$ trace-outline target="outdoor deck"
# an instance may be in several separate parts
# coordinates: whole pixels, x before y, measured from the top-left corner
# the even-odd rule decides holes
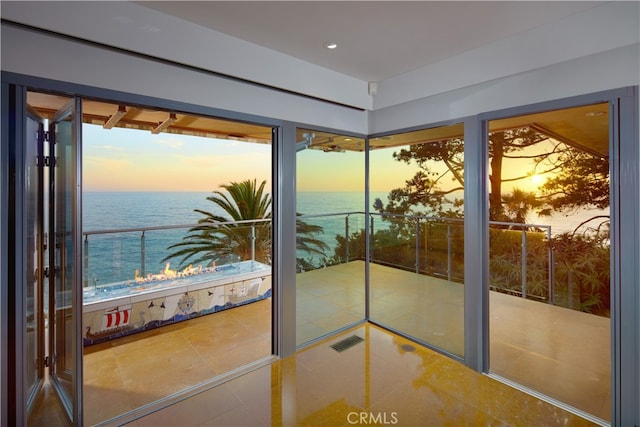
[[[610,419],[610,319],[495,292],[490,292],[490,362],[491,372],[543,393],[606,420]],[[372,321],[397,330],[461,357],[464,349],[464,285],[388,267],[373,264],[370,269],[371,291],[370,317]],[[299,332],[298,343],[315,337],[311,332],[326,332],[329,327],[336,328],[362,317],[364,296],[364,262],[358,261],[298,275],[298,320]]]
[[[271,298],[221,312],[85,348],[84,365],[84,413],[86,425],[92,425],[177,392],[271,354]],[[549,395],[603,419],[609,419],[609,319],[491,292],[491,371]],[[462,354],[463,332],[462,323],[463,285],[378,265],[371,267],[372,302],[371,319],[456,354]],[[358,261],[298,275],[298,343],[303,343],[364,318],[364,263]],[[450,366],[459,366],[461,376],[469,369],[455,362]],[[515,395],[520,393],[508,387]]]

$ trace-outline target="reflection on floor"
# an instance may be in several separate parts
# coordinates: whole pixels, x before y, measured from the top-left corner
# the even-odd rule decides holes
[[[590,422],[471,370],[444,356],[369,324],[365,324],[264,367],[130,423],[131,426],[347,426],[364,424],[414,426],[471,426],[490,425],[513,426],[590,426]],[[329,346],[353,334],[365,339],[340,353]]]
[[[60,402],[55,395],[55,392],[52,386],[47,379],[46,379],[41,392],[34,403],[27,425],[37,427],[66,427],[68,424],[65,411]]]

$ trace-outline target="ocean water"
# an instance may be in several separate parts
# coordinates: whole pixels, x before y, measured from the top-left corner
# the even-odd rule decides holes
[[[169,254],[168,247],[179,242],[187,235],[189,227],[195,225],[202,216],[196,209],[226,216],[220,208],[206,199],[212,193],[206,192],[84,192],[83,199],[84,260],[84,285],[89,286],[134,279],[136,268],[142,274],[161,272],[166,265],[161,260]],[[302,214],[314,213],[313,217],[304,219],[308,223],[323,226],[324,232],[316,237],[323,241],[328,247],[325,255],[332,256],[336,244],[335,235],[354,232],[363,226],[364,214],[349,214],[349,229],[345,225],[345,212],[364,212],[364,195],[360,193],[341,192],[335,193],[315,193],[298,193],[297,211]],[[173,226],[182,226],[182,228],[167,230],[145,230],[143,235],[142,228]],[[298,255],[315,261],[322,257],[302,254]],[[180,259],[174,257],[171,268],[176,268]],[[110,230],[132,230],[113,233],[103,233]],[[316,214],[336,214],[341,213],[317,218]]]
[[[161,272],[166,265],[161,261],[169,252],[168,247],[181,241],[190,226],[195,224],[203,216],[193,210],[198,209],[222,215],[222,210],[206,199],[212,193],[202,192],[84,192],[83,197],[83,232],[87,233],[84,239],[84,285],[89,286],[134,279],[136,269],[146,274]],[[305,222],[323,227],[323,233],[317,236],[328,246],[326,257],[331,257],[337,244],[336,236],[350,234],[364,228],[364,194],[357,192],[299,192],[297,196],[297,212],[303,214]],[[553,234],[572,231],[575,226],[591,216],[604,213],[601,211],[586,211],[567,216],[558,215],[554,217],[530,218],[529,223],[551,225]],[[142,233],[141,228],[172,226],[179,226],[183,228],[167,230],[147,230]],[[378,197],[386,202],[387,193],[379,192],[370,194],[370,204]],[[321,257],[299,252],[298,256],[321,263]],[[376,229],[386,228],[384,223],[377,216],[374,220]],[[114,233],[101,233],[107,230],[134,230]],[[170,261],[175,269],[178,263],[178,258]]]
[[[205,198],[212,194],[208,192],[83,192],[83,231],[93,231],[107,229],[119,229],[152,226],[159,226],[189,224],[193,224],[203,216],[193,210],[199,209],[222,215],[223,211]],[[364,194],[356,192],[299,192],[297,196],[297,211],[303,215],[328,213],[365,211]],[[386,199],[386,193],[372,193],[371,200],[378,196]]]

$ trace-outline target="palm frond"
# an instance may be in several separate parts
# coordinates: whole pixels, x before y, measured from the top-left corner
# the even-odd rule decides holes
[[[179,242],[167,248],[174,251],[162,260],[164,262],[178,257],[181,268],[188,262],[195,264],[202,263],[209,263],[218,258],[235,255],[243,259],[250,259],[253,252],[256,259],[271,263],[271,226],[258,223],[253,225],[255,239],[252,246],[251,231],[251,224],[224,224],[229,222],[271,219],[271,196],[265,192],[266,181],[262,181],[259,186],[255,179],[221,185],[222,191],[214,191],[206,199],[224,211],[226,216],[218,215],[202,209],[193,209],[202,216],[197,225],[189,229],[187,235]],[[328,247],[325,243],[313,236],[323,231],[322,227],[297,220],[297,248],[308,253],[323,254]]]

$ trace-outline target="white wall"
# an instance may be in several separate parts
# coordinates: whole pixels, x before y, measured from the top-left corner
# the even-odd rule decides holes
[[[640,2],[609,2],[564,18],[443,60],[437,63],[397,76],[379,82],[377,95],[373,99],[374,110],[483,83],[519,74],[575,59],[586,57],[627,46],[640,43]]]
[[[488,82],[564,62],[636,44],[640,41],[640,1],[595,2],[593,7],[466,52],[445,59],[437,63],[378,82],[377,96],[368,95],[368,83],[357,79],[156,11],[132,2],[116,1],[103,2],[87,1],[59,2],[3,1],[1,11],[3,18],[60,33],[205,69],[367,110],[375,110]],[[464,22],[452,22],[451,25],[464,25]]]
[[[505,108],[514,107],[629,86],[640,85],[640,44],[628,46],[560,63],[534,70],[423,98],[370,112],[370,133],[375,133],[449,120]]]
[[[2,70],[169,99],[178,101],[360,133],[379,132],[457,118],[482,112],[626,86],[639,84],[640,2],[608,2],[583,12],[403,75],[380,82],[377,95],[373,99],[374,111],[369,113],[186,69],[139,58],[86,44],[2,25]],[[253,47],[233,45],[242,42],[211,30],[190,28],[204,33],[189,33],[191,45],[175,32],[173,18],[131,3],[111,2],[71,2],[63,8],[42,2],[2,2],[2,16],[103,42],[271,84],[337,101],[349,99],[348,104],[368,104],[370,97],[357,100],[366,89],[366,82],[346,80],[337,75],[304,68],[309,64],[291,63],[294,58],[278,56],[277,52],[253,52],[261,59],[259,67],[229,56],[234,48],[245,50]],[[336,98],[336,91],[348,98]],[[264,75],[257,79],[256,71]],[[298,81],[304,73],[304,82]]]
[[[11,72],[148,96],[273,118],[294,121],[359,133],[367,133],[367,114],[363,111],[262,87],[158,62],[79,42],[7,25],[1,25],[2,70]]]
[[[354,78],[221,33],[139,5],[132,2],[118,1],[2,1],[1,17],[17,22],[88,40],[177,62],[304,94],[363,109],[370,109],[372,104],[367,83]]]

